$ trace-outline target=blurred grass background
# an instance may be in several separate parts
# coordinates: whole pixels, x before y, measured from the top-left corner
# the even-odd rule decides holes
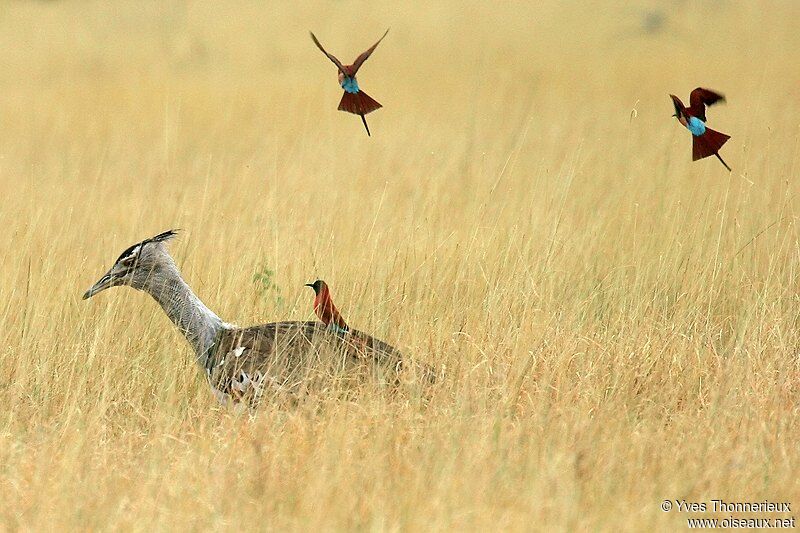
[[[795,501],[798,505],[798,281],[797,184],[800,118],[800,3],[703,1],[566,3],[547,0],[538,3],[408,2],[263,3],[6,1],[0,4],[0,251],[0,494],[0,525],[9,530],[211,529],[518,530],[540,529],[669,530],[684,526],[684,516],[659,510],[663,498]],[[317,396],[295,408],[266,404],[252,421],[216,406],[184,340],[153,302],[129,289],[115,289],[84,303],[79,297],[129,244],[175,226],[185,231],[171,248],[189,284],[224,320],[244,324],[313,317],[307,281],[326,279],[348,322],[443,370],[445,378],[425,399],[412,388],[394,395],[379,388]],[[673,120],[669,92],[685,99],[698,84],[725,92],[729,103],[709,110],[709,126],[733,136],[721,153],[735,170],[729,176],[715,159],[692,163],[690,135]],[[358,118],[335,111],[340,95],[335,69],[309,40],[308,29],[345,63],[372,44],[388,26],[391,33],[359,73],[360,86],[386,107],[368,117],[374,137],[368,139]]]

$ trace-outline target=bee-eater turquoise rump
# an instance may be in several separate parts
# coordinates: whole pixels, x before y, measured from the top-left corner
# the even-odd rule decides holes
[[[693,161],[714,155],[730,172],[731,169],[718,153],[720,149],[731,137],[706,127],[706,107],[725,100],[724,96],[711,90],[698,87],[690,93],[690,107],[686,107],[676,95],[670,95],[674,105],[675,111],[674,115],[682,125],[690,131],[693,137]]]
[[[313,283],[305,284],[313,289],[315,293],[315,299],[313,305],[314,312],[320,320],[322,322],[335,332],[342,335],[348,332],[350,328],[343,319],[333,302],[331,297],[329,288],[324,281],[318,279]]]
[[[359,88],[356,75],[361,66],[365,62],[388,33],[388,28],[383,36],[371,47],[356,58],[352,65],[344,65],[334,56],[326,51],[314,34],[310,32],[311,37],[316,46],[337,66],[339,84],[345,90],[339,105],[338,110],[360,115],[369,137],[371,135],[366,121],[365,115],[382,107],[380,103],[374,100]]]

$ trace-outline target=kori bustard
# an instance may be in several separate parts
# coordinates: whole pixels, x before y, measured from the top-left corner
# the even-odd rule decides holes
[[[403,363],[401,353],[393,347],[362,332],[352,330],[345,337],[316,321],[290,321],[270,323],[244,328],[225,323],[198,298],[183,279],[165,244],[176,235],[176,230],[170,230],[128,247],[119,257],[109,271],[84,293],[83,299],[87,299],[110,287],[127,286],[146,292],[158,302],[171,320],[185,336],[195,352],[195,356],[218,399],[223,402],[256,404],[265,392],[294,389],[302,382],[305,370],[319,360],[323,353],[347,367],[365,367],[395,381]]]

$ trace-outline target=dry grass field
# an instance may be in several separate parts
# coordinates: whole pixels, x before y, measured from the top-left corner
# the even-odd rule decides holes
[[[0,9],[0,530],[684,530],[688,513],[660,511],[662,499],[800,502],[800,227],[800,35],[798,2],[673,1],[368,3],[348,0],[321,5],[254,2],[5,1]],[[83,302],[81,296],[129,245],[169,228],[183,228],[171,249],[188,283],[223,319],[242,325],[313,318],[308,281],[326,279],[347,321],[437,368],[443,376],[434,387],[331,384],[295,405],[267,404],[251,417],[217,405],[184,339],[149,296],[123,287]],[[698,84],[721,90],[729,102],[709,110],[709,126],[733,136],[722,152],[733,174],[712,158],[691,163],[691,137],[672,117],[671,92],[685,99]],[[360,86],[386,107],[369,116],[370,139],[357,117],[339,112],[335,69],[310,42],[311,29],[331,51],[349,62],[388,28],[392,31],[359,73]]]

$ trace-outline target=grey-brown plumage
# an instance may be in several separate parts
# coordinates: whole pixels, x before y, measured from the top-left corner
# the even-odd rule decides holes
[[[156,300],[191,344],[197,359],[219,400],[223,402],[245,402],[253,405],[265,394],[283,391],[296,392],[317,377],[357,373],[355,368],[369,374],[383,376],[394,383],[403,364],[403,356],[397,349],[360,331],[352,330],[342,337],[319,322],[278,322],[243,328],[225,323],[199,300],[182,278],[164,243],[176,236],[176,231],[168,231],[127,248],[108,272],[83,295],[86,299],[110,287],[126,285],[148,293]],[[432,380],[430,369],[424,369],[425,380]]]
[[[252,403],[266,392],[297,392],[316,379],[326,379],[334,375],[348,375],[357,373],[359,369],[376,377],[383,377],[395,382],[402,365],[402,355],[393,347],[362,332],[353,330],[344,338],[320,322],[276,322],[245,328],[226,328],[216,337],[214,347],[203,364],[209,381],[216,393],[237,401]]]

